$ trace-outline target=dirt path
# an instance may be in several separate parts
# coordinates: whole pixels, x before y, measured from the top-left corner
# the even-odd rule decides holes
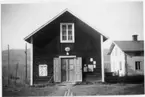
[[[57,90],[52,93],[49,95],[47,96],[72,96],[73,94],[71,90],[71,89],[73,86],[73,84],[61,84],[57,85]]]
[[[12,88],[3,88],[4,97],[5,96],[85,96],[102,95],[127,95],[140,94],[144,94],[144,84],[105,84],[97,83],[95,84],[78,85],[68,84],[58,84],[53,86],[41,87],[43,88],[37,87],[22,87],[18,88],[18,87],[15,89],[20,91],[10,91],[12,90],[16,90]]]

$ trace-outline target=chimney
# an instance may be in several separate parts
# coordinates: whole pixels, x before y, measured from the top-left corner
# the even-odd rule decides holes
[[[138,37],[137,39],[138,35],[132,35],[133,41],[138,41]]]

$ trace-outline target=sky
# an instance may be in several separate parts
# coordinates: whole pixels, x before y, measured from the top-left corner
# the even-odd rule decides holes
[[[2,4],[1,7],[1,25],[2,31],[1,29],[2,35],[2,50],[8,49],[7,48],[8,43],[10,45],[10,49],[25,49],[25,43],[24,38],[34,31],[42,25],[67,8],[82,20],[94,28],[101,33],[110,38],[108,39],[115,40],[132,40],[132,35],[134,34],[138,34],[138,38],[139,40],[143,40],[143,2],[139,1],[140,2],[134,1],[125,1],[121,2],[121,1],[117,2],[117,0],[115,1],[105,1],[99,2],[96,0],[79,0],[75,1],[69,0],[63,0],[60,2],[54,0],[54,2],[37,3],[23,4],[9,4]],[[106,47],[108,47],[109,42],[107,43],[106,41]]]

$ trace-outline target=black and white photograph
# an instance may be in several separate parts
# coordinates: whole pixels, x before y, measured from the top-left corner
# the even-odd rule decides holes
[[[139,1],[96,0],[51,0],[40,2],[37,2],[20,3],[16,2],[7,3],[1,2],[1,70],[2,87],[1,89],[3,97],[10,96],[60,96],[103,96],[136,95],[144,95],[145,91],[144,86],[144,36],[144,14],[143,7],[145,2],[139,0]]]

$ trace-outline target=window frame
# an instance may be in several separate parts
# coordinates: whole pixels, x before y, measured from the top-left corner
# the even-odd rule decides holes
[[[74,23],[60,23],[60,43],[74,43],[75,41],[75,39],[74,36],[75,38],[74,34],[75,36],[74,31]],[[66,37],[67,39],[66,40],[62,40],[62,26],[65,25],[66,25]],[[68,25],[72,25],[72,40],[68,40]]]
[[[121,61],[119,62],[120,70],[122,70],[122,62]]]
[[[135,61],[135,70],[141,70],[141,61]],[[137,63],[138,63],[138,64],[137,65]]]

